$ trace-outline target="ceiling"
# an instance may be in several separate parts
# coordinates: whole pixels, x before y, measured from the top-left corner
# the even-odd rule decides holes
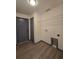
[[[22,13],[30,15],[34,13],[34,12],[38,12],[39,13],[43,12],[47,9],[51,9],[54,8],[63,2],[62,0],[36,0],[38,1],[38,5],[34,7],[28,4],[27,0],[16,0],[16,11]]]

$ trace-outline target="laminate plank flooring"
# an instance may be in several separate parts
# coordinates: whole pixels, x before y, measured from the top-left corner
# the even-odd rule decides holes
[[[40,42],[36,44],[35,44],[31,42],[27,43],[25,43],[17,46],[16,49],[16,59],[62,59],[62,55],[60,58],[59,54],[60,55],[57,49],[51,46],[50,46],[44,42]]]

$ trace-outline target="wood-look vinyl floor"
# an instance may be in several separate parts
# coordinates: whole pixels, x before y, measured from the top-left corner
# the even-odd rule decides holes
[[[44,42],[40,42],[36,44],[34,44],[31,42],[27,43],[25,43],[17,46],[16,49],[16,59],[63,59],[63,57],[62,52],[58,51],[57,49],[52,47],[53,46],[50,46]]]

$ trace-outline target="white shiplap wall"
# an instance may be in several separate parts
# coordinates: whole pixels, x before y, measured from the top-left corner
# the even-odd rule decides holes
[[[63,7],[64,6],[60,5],[55,8],[47,12],[41,13],[43,14],[38,14],[38,13],[34,15],[35,20],[34,18],[35,26],[34,28],[35,32],[34,31],[35,34],[35,42],[38,42],[39,40],[43,40],[49,43],[50,45],[51,41],[50,39],[51,37],[58,38],[58,47],[63,50]],[[60,34],[60,37],[57,37],[57,34]],[[46,32],[46,30],[47,30],[47,31]]]

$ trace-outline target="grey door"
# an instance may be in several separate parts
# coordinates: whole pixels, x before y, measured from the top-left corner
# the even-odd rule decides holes
[[[28,19],[17,17],[16,18],[16,36],[17,34],[16,38],[17,36],[16,40],[17,38],[17,43],[18,43],[29,40],[29,23]]]

